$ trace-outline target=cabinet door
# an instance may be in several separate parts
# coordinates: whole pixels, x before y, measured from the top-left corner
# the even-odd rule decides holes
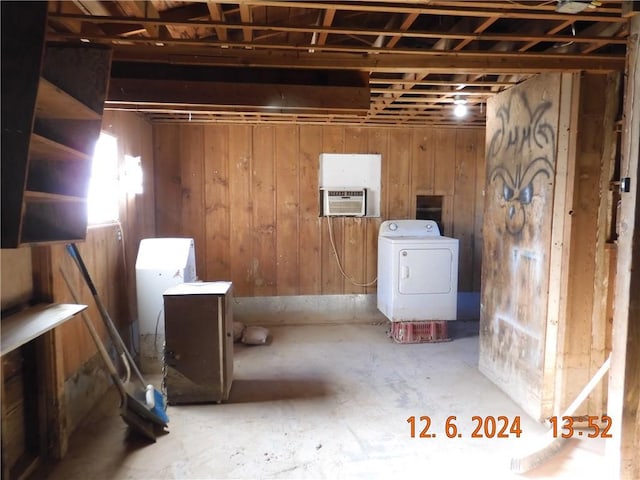
[[[223,400],[225,389],[225,356],[224,340],[226,336],[223,323],[219,321],[223,297],[214,295],[169,295],[164,297],[165,309],[165,377],[168,403],[219,402]]]

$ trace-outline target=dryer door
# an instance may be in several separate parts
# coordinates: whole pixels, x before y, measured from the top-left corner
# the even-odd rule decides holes
[[[403,249],[399,251],[399,293],[404,294],[444,294],[451,292],[451,281],[452,253],[450,249],[444,248],[425,248],[423,249]]]

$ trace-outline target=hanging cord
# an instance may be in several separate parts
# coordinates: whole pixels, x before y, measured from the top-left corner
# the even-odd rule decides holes
[[[346,274],[341,264],[340,258],[339,258],[335,244],[333,236],[332,221],[332,217],[326,215],[326,217],[331,245],[336,259],[336,262],[343,277],[349,281],[353,285],[359,287],[366,287],[374,285],[377,281],[377,277],[370,282],[366,283],[357,283],[350,277]]]

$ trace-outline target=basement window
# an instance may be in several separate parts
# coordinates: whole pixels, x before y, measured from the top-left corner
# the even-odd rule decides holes
[[[88,222],[93,225],[113,222],[119,221],[119,193],[118,170],[118,147],[117,138],[102,132],[96,144],[92,165],[92,168],[88,194]]]

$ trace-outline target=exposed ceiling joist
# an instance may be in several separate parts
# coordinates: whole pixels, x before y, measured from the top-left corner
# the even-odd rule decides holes
[[[198,78],[154,78],[149,92],[134,84],[141,78],[115,76],[114,85],[126,86],[129,93],[106,107],[142,111],[151,121],[261,122],[341,123],[351,125],[461,125],[451,114],[454,99],[467,99],[470,113],[463,121],[467,125],[483,124],[485,99],[541,72],[598,72],[623,71],[628,33],[628,17],[638,13],[628,2],[605,0],[590,3],[583,11],[573,14],[557,12],[558,2],[550,0],[513,1],[409,0],[307,0],[214,0],[187,2],[169,0],[129,1],[77,0],[73,2],[50,2],[48,40],[101,43],[113,47],[115,61],[140,62],[152,71],[160,65],[191,66],[220,69],[241,68],[245,77],[267,68],[293,72],[304,70],[348,72],[367,78],[367,109],[348,110],[348,95],[343,95],[343,105],[329,106],[330,95],[323,93],[320,86],[299,84],[289,94],[300,99],[311,91],[316,100],[304,104],[293,101],[276,109],[266,103],[272,91],[285,91],[286,83],[242,80],[243,85],[234,89],[230,81],[210,78],[211,93]]]

